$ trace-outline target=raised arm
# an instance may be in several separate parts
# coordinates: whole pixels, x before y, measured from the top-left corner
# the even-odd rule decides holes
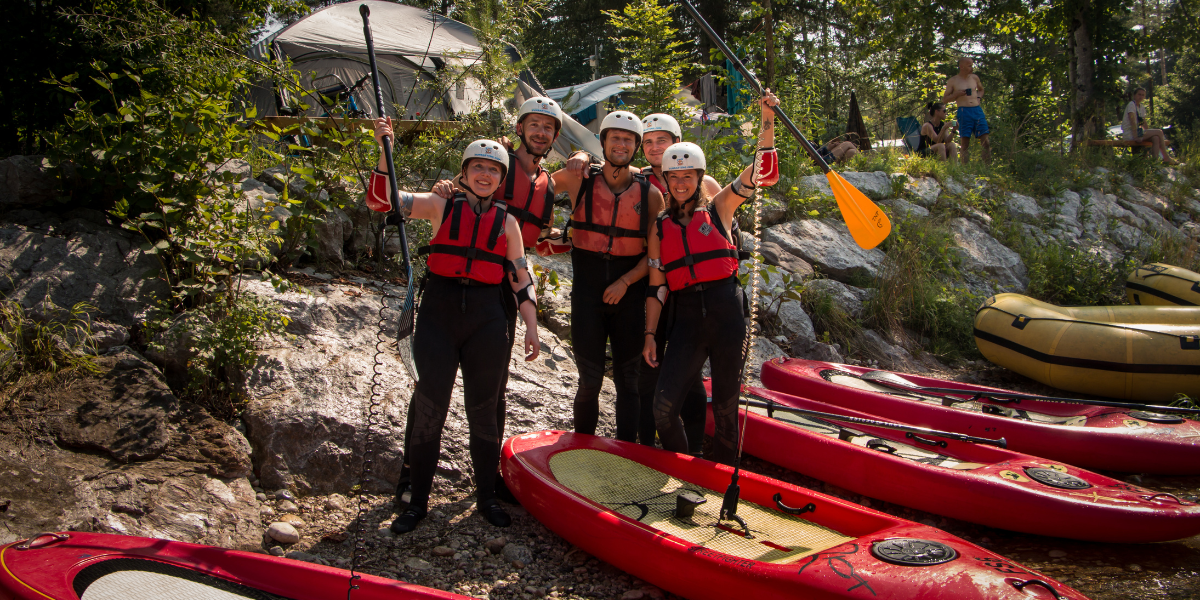
[[[714,196],[713,203],[717,210],[719,216],[724,223],[730,223],[738,207],[753,195],[753,188],[757,185],[754,179],[756,165],[753,161],[739,174],[737,179],[740,183],[740,188],[751,193],[744,196],[733,192],[733,181]],[[760,98],[761,124],[758,144],[760,148],[771,147],[774,143],[775,114],[772,107],[779,105],[778,98],[768,89],[766,95]]]

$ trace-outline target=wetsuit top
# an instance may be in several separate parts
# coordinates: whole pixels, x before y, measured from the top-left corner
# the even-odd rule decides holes
[[[459,192],[447,203],[441,226],[431,241],[428,267],[431,273],[445,277],[471,279],[484,284],[500,284],[504,275],[508,242],[504,227],[508,209],[504,203],[493,201],[492,206],[477,216],[464,194]]]
[[[668,286],[671,291],[677,291],[696,284],[726,279],[737,273],[739,256],[738,247],[731,242],[713,206],[709,206],[694,212],[686,227],[668,213],[658,217],[661,258]]]
[[[926,152],[936,143],[933,139],[921,134],[919,144],[917,150],[920,154]],[[940,134],[942,129],[946,124],[946,120],[936,126],[931,121],[927,121],[935,131],[935,134]]]
[[[593,166],[581,184],[581,192],[571,217],[570,226],[576,230],[571,237],[574,248],[615,256],[637,256],[645,252],[645,244],[649,223],[648,199],[650,184],[643,174],[633,174],[633,183],[616,198],[605,182],[600,166]]]
[[[521,227],[523,245],[527,248],[532,248],[537,244],[540,233],[550,224],[553,218],[553,202],[555,191],[548,172],[538,165],[535,179],[531,182],[514,153],[509,153],[510,167],[503,189],[498,189],[492,198],[496,201],[503,201],[508,207],[508,213],[514,215]]]

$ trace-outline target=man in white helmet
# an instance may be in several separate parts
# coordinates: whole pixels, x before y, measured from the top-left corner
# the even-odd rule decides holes
[[[645,249],[650,220],[663,209],[662,193],[631,165],[642,139],[642,120],[628,111],[614,111],[603,119],[599,134],[605,161],[582,172],[564,169],[553,174],[556,187],[569,193],[573,207],[568,225],[572,247],[573,278],[571,337],[580,380],[574,403],[575,431],[594,435],[598,424],[600,392],[605,371],[606,345],[611,347],[616,398],[617,439],[636,442],[639,416],[638,380],[641,362],[642,328],[645,317],[644,295],[647,271]]]

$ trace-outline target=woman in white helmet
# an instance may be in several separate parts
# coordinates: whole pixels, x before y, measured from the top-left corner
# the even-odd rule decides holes
[[[778,174],[773,152],[775,96],[769,91],[760,101],[762,121],[757,159],[731,183],[712,197],[701,186],[706,168],[705,154],[697,145],[685,142],[672,145],[663,154],[662,166],[668,191],[667,209],[654,222],[649,240],[650,283],[646,295],[646,325],[643,355],[649,365],[658,367],[658,349],[655,339],[665,301],[667,305],[667,348],[656,389],[653,411],[663,448],[680,453],[689,451],[689,439],[680,415],[684,399],[707,359],[712,371],[712,400],[715,428],[712,460],[731,464],[737,450],[737,399],[744,362],[743,345],[746,336],[743,292],[737,281],[739,254],[735,232],[735,212],[743,202],[753,196],[757,182],[773,183]]]
[[[651,218],[662,209],[662,195],[631,164],[641,142],[641,119],[626,111],[614,111],[603,119],[599,135],[604,152],[604,164],[587,169],[582,175],[566,169],[554,173],[555,187],[569,193],[573,205],[569,223],[573,271],[571,338],[580,379],[574,403],[574,427],[577,432],[595,434],[599,418],[599,397],[605,371],[606,346],[611,348],[613,379],[616,389],[616,437],[623,441],[637,441],[639,409],[638,380],[640,365],[641,338],[638,332],[644,321],[644,293],[646,272],[645,244]]]
[[[428,281],[424,283],[413,340],[413,353],[419,377],[409,407],[405,438],[406,461],[411,467],[411,496],[407,506],[390,527],[397,535],[413,530],[426,513],[439,453],[441,435],[459,366],[463,376],[464,400],[470,432],[470,448],[477,493],[477,510],[491,524],[506,528],[512,521],[496,499],[495,483],[500,449],[496,407],[510,352],[508,315],[519,312],[526,325],[524,347],[528,361],[539,355],[535,297],[525,259],[520,226],[504,205],[491,199],[510,169],[508,152],[497,142],[479,139],[466,147],[456,182],[458,190],[449,200],[434,193],[415,194],[400,192],[399,207],[391,207],[386,162],[382,159],[367,194],[368,206],[377,211],[397,210],[406,218],[431,220],[433,231],[428,260]],[[375,125],[376,140],[392,135],[389,121],[380,118]]]

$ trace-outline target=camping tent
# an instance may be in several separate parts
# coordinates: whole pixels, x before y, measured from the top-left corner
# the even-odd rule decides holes
[[[405,118],[425,118],[444,120],[477,109],[480,96],[479,82],[469,76],[471,66],[481,59],[482,50],[472,28],[467,25],[420,8],[376,0],[337,4],[314,12],[263,41],[251,52],[260,58],[289,59],[302,76],[300,84],[305,90],[324,89],[341,82],[350,87],[370,72],[359,5],[364,3],[370,8],[372,32],[385,108],[391,117],[397,115],[387,107],[403,106]],[[278,115],[278,104],[289,104],[289,91],[264,88],[256,92],[255,103],[260,116]],[[376,116],[373,90],[369,81],[354,94],[356,105],[370,117]],[[440,97],[429,84],[435,82],[439,75],[459,74],[447,93]],[[309,116],[320,116],[324,112],[311,97],[303,102],[315,107],[308,111]],[[520,58],[510,49],[513,60]]]

